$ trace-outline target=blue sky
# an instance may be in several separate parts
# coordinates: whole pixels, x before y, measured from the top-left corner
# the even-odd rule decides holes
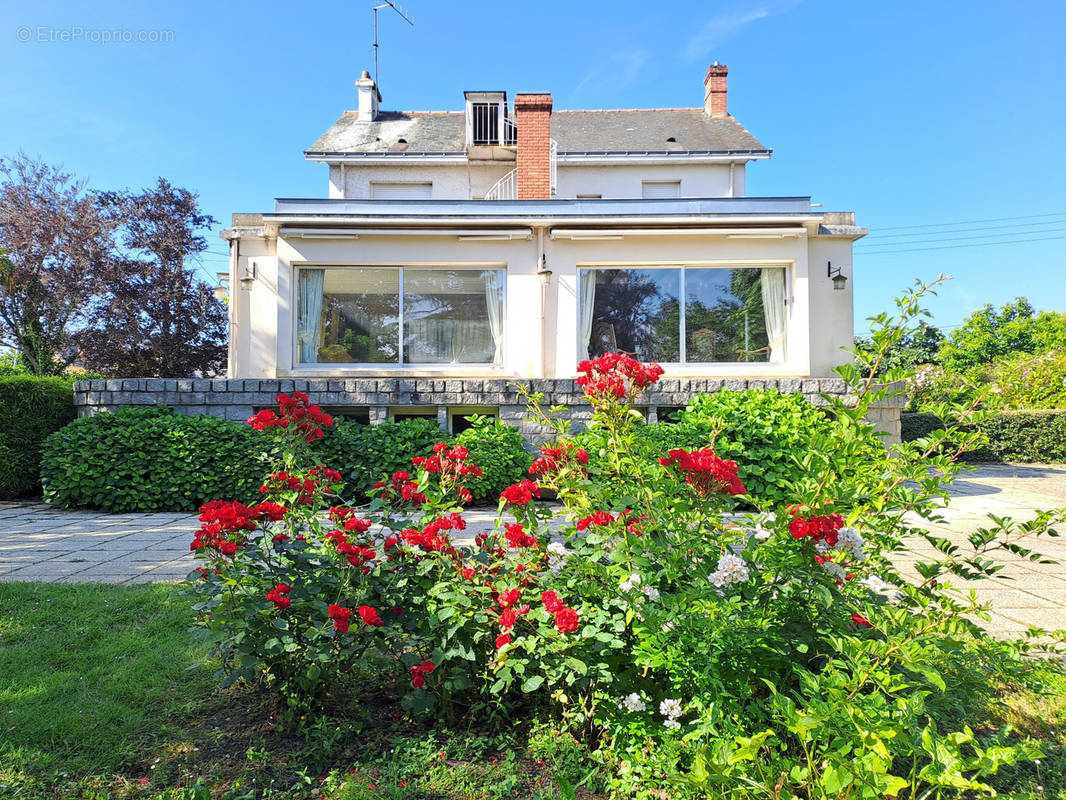
[[[810,195],[827,210],[853,210],[872,235],[856,245],[853,270],[857,320],[887,308],[891,297],[917,278],[955,277],[931,304],[937,323],[950,328],[976,307],[1026,294],[1038,308],[1066,311],[1066,3],[1060,1],[855,3],[789,0],[655,3],[626,0],[513,4],[408,0],[414,28],[387,10],[381,19],[381,87],[386,108],[459,110],[464,89],[551,90],[557,108],[693,107],[703,105],[702,74],[714,59],[729,65],[729,111],[775,153],[772,159],[749,167],[750,195]],[[95,3],[14,0],[0,8],[1,156],[23,151],[63,165],[98,189],[142,188],[161,175],[198,193],[206,210],[224,223],[234,211],[269,211],[276,196],[325,196],[326,167],[303,162],[302,151],[355,101],[354,78],[373,63],[371,0],[292,3],[269,2]],[[225,245],[212,233],[204,267],[209,274],[225,267]],[[115,31],[168,41],[100,41]]]

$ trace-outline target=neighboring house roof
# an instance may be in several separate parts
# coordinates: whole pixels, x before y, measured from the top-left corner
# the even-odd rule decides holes
[[[733,118],[712,118],[702,109],[650,109],[644,110],[554,111],[551,117],[551,136],[557,141],[559,154],[640,153],[709,153],[768,154],[769,150]],[[306,151],[306,155],[347,154],[381,155],[391,153],[418,154],[460,154],[465,152],[466,125],[464,112],[380,112],[373,122],[359,122],[355,111],[346,112]]]

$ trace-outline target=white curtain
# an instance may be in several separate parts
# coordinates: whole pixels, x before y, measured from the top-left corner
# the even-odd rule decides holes
[[[487,363],[495,348],[488,326],[484,321],[446,318],[407,318],[405,322],[404,363]]]
[[[780,268],[762,268],[761,276],[762,302],[770,352],[768,362],[778,364],[785,362],[785,341],[786,319],[785,292],[785,270]]]
[[[586,360],[591,356],[589,351],[592,333],[596,274],[595,270],[585,270],[580,273],[579,282],[579,341],[580,347],[579,360]]]
[[[298,300],[298,342],[300,363],[317,363],[317,354],[320,338],[324,280],[324,269],[301,269],[299,273]]]
[[[503,274],[500,270],[485,271],[485,294],[488,316],[489,329],[494,345],[494,352],[492,363],[499,364],[503,361],[504,328],[503,291]]]

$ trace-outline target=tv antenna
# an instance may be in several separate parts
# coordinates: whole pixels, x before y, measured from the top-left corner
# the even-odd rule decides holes
[[[378,60],[379,43],[378,40],[378,11],[387,7],[391,8],[395,11],[406,21],[412,26],[415,25],[406,11],[391,0],[385,0],[384,2],[373,7],[374,19],[374,64],[375,68],[374,73],[374,81],[380,91],[380,86]]]

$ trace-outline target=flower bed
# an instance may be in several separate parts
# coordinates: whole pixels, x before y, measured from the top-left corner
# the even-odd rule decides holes
[[[386,692],[409,714],[482,720],[548,713],[586,740],[612,766],[617,797],[756,796],[885,796],[945,789],[982,792],[1002,765],[1037,757],[1038,750],[1005,734],[979,736],[929,712],[956,688],[944,664],[982,632],[966,617],[981,606],[950,592],[950,574],[978,577],[996,571],[981,555],[1008,542],[1013,553],[1030,555],[1017,538],[1043,533],[1064,514],[1046,514],[1020,529],[1006,523],[977,537],[972,557],[929,536],[945,557],[918,565],[921,583],[904,582],[886,557],[911,534],[902,512],[930,510],[942,483],[926,474],[931,462],[950,476],[957,454],[903,444],[889,464],[872,450],[863,412],[885,392],[846,367],[840,372],[858,391],[858,403],[831,408],[840,424],[811,436],[810,451],[792,455],[804,467],[787,508],[756,503],[754,514],[729,514],[746,495],[735,464],[708,448],[671,450],[651,460],[634,453],[634,401],[661,376],[661,368],[612,354],[580,364],[581,384],[606,440],[594,473],[587,452],[566,439],[566,423],[543,416],[561,435],[530,467],[530,476],[500,493],[498,522],[466,548],[454,545],[451,533],[466,529],[461,506],[471,498],[465,485],[481,473],[465,448],[444,443],[378,485],[371,505],[358,509],[342,501],[340,475],[308,458],[328,419],[304,395],[280,396],[281,415],[259,415],[254,423],[276,437],[282,455],[255,505],[208,504],[193,548],[206,563],[193,577],[201,629],[217,643],[226,681],[258,681],[286,698],[291,720],[300,720],[330,689],[347,682]],[[568,518],[561,541],[551,541],[546,511],[532,502],[549,490],[562,501]],[[948,440],[963,448],[968,436],[952,430]]]

